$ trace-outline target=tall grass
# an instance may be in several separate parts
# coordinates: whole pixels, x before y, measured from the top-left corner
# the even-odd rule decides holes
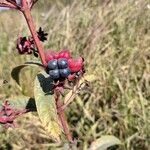
[[[150,112],[150,49],[149,43],[150,39],[150,9],[147,7],[150,2],[147,0],[130,1],[126,0],[115,1],[107,0],[106,2],[95,0],[77,0],[75,1],[49,1],[44,7],[43,0],[33,11],[33,16],[38,27],[41,26],[49,33],[48,40],[45,44],[46,49],[60,50],[65,48],[70,49],[74,55],[81,55],[85,58],[86,68],[86,74],[93,74],[98,78],[92,83],[90,83],[90,87],[82,91],[71,105],[66,114],[73,133],[74,138],[79,139],[78,145],[77,149],[85,150],[89,148],[90,143],[94,141],[103,135],[114,135],[122,141],[123,145],[120,148],[114,147],[114,149],[133,150],[147,150],[150,143]],[[18,95],[21,93],[10,77],[10,72],[13,67],[32,58],[28,56],[18,56],[14,43],[19,33],[27,34],[25,21],[15,12],[10,12],[1,12],[0,17],[0,79],[5,79],[9,81],[7,85],[0,89],[0,95],[8,97],[12,95]],[[19,128],[16,129],[2,130],[0,141],[0,145],[1,149],[6,149],[10,148],[17,149],[63,149],[58,145],[51,142],[43,129],[36,114],[26,114],[23,119],[19,119]],[[29,76],[34,76],[34,70],[30,71],[22,75],[24,88],[23,93],[32,95],[31,90],[32,79],[28,80]]]

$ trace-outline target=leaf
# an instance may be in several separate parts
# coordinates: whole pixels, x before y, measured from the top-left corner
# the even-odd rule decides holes
[[[8,99],[4,100],[0,100],[0,109],[1,109],[3,102],[7,100],[14,109],[28,109],[30,111],[36,111],[35,99],[33,98],[22,96],[18,96],[20,97],[12,97]]]
[[[18,66],[12,69],[11,75],[14,80],[15,80],[18,85],[20,85],[19,75],[22,69],[29,66],[41,66],[43,65],[37,62],[26,62],[25,64],[21,65]]]
[[[114,136],[108,135],[104,135],[106,136],[103,136],[92,143],[89,149],[90,150],[107,150],[107,148],[108,148],[115,145],[120,145],[121,143],[121,141],[117,138]]]
[[[81,77],[80,84],[81,84],[85,82],[85,81],[90,82],[92,82],[96,80],[98,78],[93,74],[89,75],[85,75],[82,79]]]
[[[20,85],[19,75],[22,69],[28,66],[29,65],[24,65],[26,64],[22,65],[21,65],[14,68],[13,69],[11,73],[12,78],[15,80],[18,85]]]
[[[32,97],[34,96],[33,92],[34,80],[36,76],[39,71],[39,67],[40,69],[42,68],[43,70],[43,68],[42,64],[41,64],[37,62],[26,62],[25,64],[18,66],[13,69],[11,73],[12,78],[14,79],[17,84],[17,86],[22,93],[23,95],[27,96]]]
[[[45,67],[39,62],[25,62],[25,64],[32,65],[40,66],[41,67]]]
[[[93,74],[89,75],[84,76],[84,79],[88,81],[88,82],[92,82],[96,80],[98,78]]]
[[[34,93],[37,109],[37,111],[39,115],[41,121],[43,125],[48,132],[51,138],[56,141],[59,142],[60,142],[60,137],[62,130],[60,126],[60,123],[57,115],[57,111],[55,101],[52,90],[53,86],[52,81],[46,73],[45,72],[43,73],[39,73],[36,78],[35,80]]]

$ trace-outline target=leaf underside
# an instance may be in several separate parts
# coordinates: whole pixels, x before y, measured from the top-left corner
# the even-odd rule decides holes
[[[52,81],[47,75],[45,72],[38,74],[35,80],[34,90],[34,94],[37,108],[37,111],[39,115],[41,121],[44,127],[48,132],[49,136],[54,140],[58,142],[60,142],[60,138],[62,131],[58,117],[57,112],[54,96],[51,94],[53,94],[52,89],[53,86]]]

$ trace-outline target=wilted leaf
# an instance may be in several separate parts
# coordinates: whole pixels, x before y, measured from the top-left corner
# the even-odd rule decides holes
[[[88,82],[92,82],[96,80],[98,78],[94,75],[92,74],[90,75],[86,75],[80,80],[80,84],[84,83],[86,80]]]
[[[117,138],[115,136],[105,135],[107,136],[103,136],[92,143],[89,149],[90,150],[108,150],[106,149],[112,146],[121,144],[121,141]]]
[[[59,119],[58,119],[56,106],[54,96],[52,94],[52,90],[53,86],[52,81],[46,73],[45,72],[43,73],[39,73],[36,78],[35,81],[34,93],[37,109],[37,111],[39,115],[41,121],[43,125],[48,132],[49,136],[53,138],[52,139],[58,142],[60,142],[61,128],[59,123]]]
[[[95,75],[91,74],[92,75],[88,75],[84,76],[84,79],[90,82],[92,82],[96,80],[97,78]]]

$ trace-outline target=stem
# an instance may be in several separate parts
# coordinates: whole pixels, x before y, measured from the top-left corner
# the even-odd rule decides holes
[[[36,31],[36,28],[33,21],[29,6],[28,7],[28,3],[27,0],[22,0],[22,7],[21,11],[23,14],[25,18],[31,33],[34,40],[40,56],[42,64],[45,66],[47,65],[45,58],[44,49],[44,48],[39,39]],[[55,91],[56,97],[56,102],[58,114],[60,120],[65,134],[69,142],[70,140],[71,144],[73,142],[71,132],[70,134],[69,128],[67,122],[65,118],[64,110],[60,111],[59,110],[59,109],[62,105],[60,99],[60,95],[59,91]]]
[[[34,40],[36,46],[38,50],[41,60],[42,63],[45,67],[47,64],[45,59],[44,48],[38,37],[38,33],[37,35],[35,24],[34,24],[30,9],[28,5],[27,0],[22,0],[22,10],[21,10],[25,18],[31,33]]]
[[[59,111],[59,108],[62,106],[60,98],[60,94],[59,91],[55,91],[56,99],[55,97],[56,102],[58,115],[60,120],[65,134],[69,142],[73,143],[72,135],[71,134],[69,130],[68,124],[65,117],[64,110]]]

